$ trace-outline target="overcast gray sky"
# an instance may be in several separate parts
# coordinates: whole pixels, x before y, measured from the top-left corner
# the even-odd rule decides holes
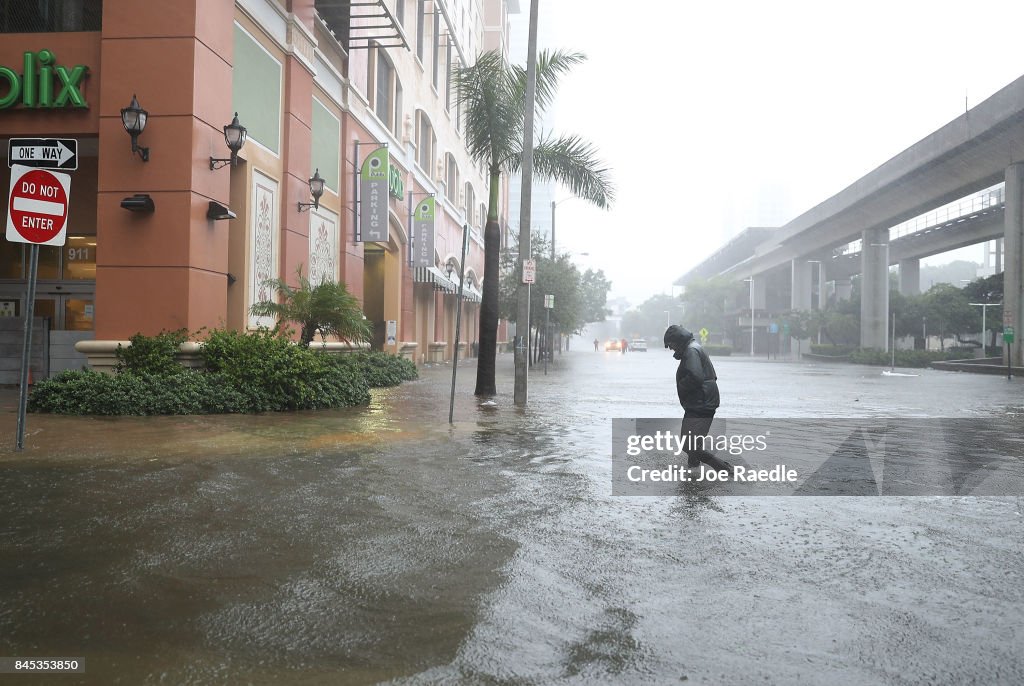
[[[943,0],[863,0],[855,3],[792,0],[697,3],[680,0],[539,0],[542,44],[582,51],[589,59],[563,80],[552,123],[557,132],[578,134],[596,143],[614,174],[618,199],[612,211],[599,211],[576,199],[558,204],[558,247],[590,255],[577,260],[585,267],[602,268],[613,282],[612,297],[624,296],[636,305],[655,293],[670,292],[672,281],[746,226],[783,225],[964,112],[1004,86],[1024,73],[1024,2],[1000,1],[981,4]],[[529,0],[522,0],[522,21],[528,17]]]

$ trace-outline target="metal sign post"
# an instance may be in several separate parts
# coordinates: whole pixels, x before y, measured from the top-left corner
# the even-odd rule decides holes
[[[462,257],[460,264],[460,279],[457,297],[455,340],[453,362],[452,378],[449,413],[449,424],[453,424],[453,414],[456,380],[456,376],[458,364],[458,351],[460,336],[462,306],[465,278],[465,265],[468,248],[469,229],[468,224],[464,224],[463,230]]]
[[[16,451],[21,452],[24,447],[24,436],[27,406],[29,369],[31,362],[30,357],[34,311],[34,305],[37,277],[39,248],[38,244],[32,244],[29,249],[29,269],[26,307],[23,340],[23,348],[21,360],[19,398],[19,407],[17,421]]]
[[[70,195],[70,175],[12,163],[6,235],[8,242],[30,243],[29,266],[26,294],[25,318],[20,376],[19,406],[17,424],[16,450],[20,452],[24,447],[24,435],[30,365],[33,317],[38,267],[39,245],[63,246],[66,242],[68,206]]]
[[[554,296],[551,294],[545,294],[544,298],[545,318],[544,374],[547,375],[548,358],[551,354],[552,350],[550,341],[551,337],[550,326],[550,311],[553,307],[553,302]]]

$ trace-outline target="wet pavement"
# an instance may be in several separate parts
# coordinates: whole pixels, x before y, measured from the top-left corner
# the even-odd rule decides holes
[[[482,406],[472,397],[473,365],[461,368],[453,426],[446,423],[450,367],[425,369],[419,381],[375,392],[370,407],[259,416],[82,418],[29,415],[25,453],[14,454],[15,393],[0,393],[0,424],[9,444],[0,451],[0,656],[82,656],[86,674],[42,677],[0,677],[18,683],[221,684],[675,683],[724,684],[1024,684],[1024,503],[1020,497],[719,497],[713,489],[670,497],[611,496],[611,418],[680,416],[672,381],[675,363],[665,350],[646,353],[570,352],[530,376],[530,403],[526,411],[512,407],[512,356],[499,356],[499,395],[495,406]],[[918,376],[882,376],[880,368],[717,357],[725,417],[967,417],[1024,427],[1024,380],[923,370],[901,370]]]

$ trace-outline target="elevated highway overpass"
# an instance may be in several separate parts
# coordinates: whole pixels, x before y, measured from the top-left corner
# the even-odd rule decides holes
[[[720,275],[737,279],[751,279],[756,293],[770,274],[789,273],[791,308],[811,308],[813,263],[821,264],[828,280],[840,280],[860,272],[862,280],[861,346],[888,348],[888,265],[900,264],[907,284],[918,271],[918,258],[994,238],[1003,238],[1005,273],[1004,323],[1018,327],[1024,319],[1024,290],[1022,284],[1024,233],[1024,76],[962,115],[782,227],[746,231],[674,283],[684,286],[689,278]],[[896,226],[1004,182],[999,202],[991,202],[972,216],[958,217],[902,235],[891,236]],[[1011,350],[1016,365],[1024,363],[1019,335]],[[859,240],[863,249],[837,258],[843,248]]]

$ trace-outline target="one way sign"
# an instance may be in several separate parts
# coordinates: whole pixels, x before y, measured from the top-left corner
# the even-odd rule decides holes
[[[17,164],[29,167],[68,170],[76,170],[78,165],[77,148],[77,139],[10,139],[9,146],[8,162],[9,166]]]

